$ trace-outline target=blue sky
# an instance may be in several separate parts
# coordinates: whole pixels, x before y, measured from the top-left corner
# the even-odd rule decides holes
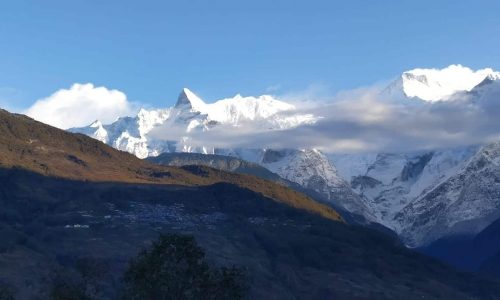
[[[283,94],[304,90],[313,85],[322,85],[330,92],[357,87],[392,78],[405,70],[417,67],[443,67],[457,62],[475,69],[486,67],[500,69],[499,51],[500,47],[500,1],[384,1],[353,0],[347,1],[260,1],[200,1],[115,1],[67,0],[27,1],[17,0],[0,2],[0,104],[23,108],[61,88],[68,88],[75,82],[92,83],[123,91],[129,99],[158,107],[170,106],[183,86],[188,86],[208,101],[236,94],[255,95],[266,93]]]

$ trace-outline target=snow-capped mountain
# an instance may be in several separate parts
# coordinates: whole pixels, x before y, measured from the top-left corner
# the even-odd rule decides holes
[[[141,109],[135,117],[124,117],[109,125],[103,125],[99,120],[86,127],[69,129],[71,131],[86,134],[93,137],[118,149],[132,153],[141,158],[145,158],[149,156],[156,156],[161,153],[178,151],[189,152],[214,153],[214,147],[194,147],[188,140],[182,136],[182,132],[207,131],[214,126],[221,125],[244,126],[245,123],[259,124],[262,128],[279,129],[290,128],[304,124],[314,123],[316,119],[313,115],[307,114],[293,113],[295,109],[293,105],[277,100],[267,95],[256,98],[237,95],[232,98],[223,99],[211,104],[206,103],[185,87],[180,94],[174,107],[163,109]],[[167,130],[174,128],[180,131],[178,139],[164,141],[150,137],[151,130],[161,126]]]
[[[496,184],[490,184],[480,198],[471,197],[470,193],[479,189],[482,176],[485,183],[495,177],[496,159],[478,159],[493,150],[474,146],[403,153],[328,154],[314,149],[269,149],[213,147],[194,143],[187,133],[197,133],[202,135],[221,126],[231,126],[241,128],[248,126],[269,130],[287,129],[317,122],[318,116],[302,113],[292,105],[269,96],[253,97],[236,96],[211,103],[206,103],[188,89],[182,89],[175,106],[164,109],[142,110],[134,117],[124,117],[109,125],[104,125],[98,121],[84,128],[75,128],[70,131],[84,133],[122,150],[130,152],[142,158],[158,155],[165,152],[191,152],[229,155],[262,165],[282,177],[318,192],[329,202],[352,213],[363,215],[368,220],[378,222],[396,231],[409,246],[420,246],[444,235],[459,232],[464,228],[474,231],[482,229],[495,215],[497,188]],[[496,99],[500,99],[500,73],[487,69],[473,71],[459,65],[453,65],[442,70],[430,69],[416,69],[405,72],[382,92],[381,96],[412,103],[431,103],[442,101],[465,101],[469,104],[483,102],[486,108]],[[474,161],[482,161],[485,165],[483,169],[473,168]],[[472,227],[456,224],[475,224]],[[470,205],[483,208],[473,210]],[[165,133],[167,138],[157,138]]]
[[[461,65],[451,65],[442,69],[427,69],[419,68],[407,71],[402,74],[400,78],[395,81],[389,86],[385,92],[393,96],[403,96],[412,99],[418,99],[431,102],[450,100],[455,93],[464,92],[468,92],[486,80],[496,80],[500,79],[500,73],[488,68],[482,69],[475,71]]]
[[[395,230],[409,246],[423,246],[443,236],[455,234],[474,234],[481,230],[497,217],[500,206],[496,204],[500,186],[489,183],[496,175],[492,173],[498,168],[494,159],[481,160],[485,165],[485,170],[470,167],[477,164],[478,157],[484,157],[484,152],[495,153],[498,144],[494,143],[484,147],[473,146],[408,153],[394,153],[329,155],[330,159],[337,167],[341,176],[350,181],[351,187],[364,199],[366,206],[371,208],[379,222]],[[500,74],[489,69],[473,72],[469,69],[459,66],[451,66],[442,71],[418,69],[407,72],[390,87],[394,93],[398,84],[406,98],[414,99],[416,94],[408,92],[418,84],[405,82],[405,74],[417,74],[422,77],[418,80],[426,82],[428,87],[418,90],[421,101],[463,101],[464,105],[480,104],[481,109],[495,109],[494,103],[500,99]],[[445,76],[454,69],[457,73],[451,76],[460,82],[453,85],[447,84],[450,79],[439,79],[439,76]],[[430,86],[441,86],[441,92],[434,90],[433,98],[429,97]],[[454,92],[444,96],[446,90]],[[483,184],[487,184],[488,188],[481,188]]]

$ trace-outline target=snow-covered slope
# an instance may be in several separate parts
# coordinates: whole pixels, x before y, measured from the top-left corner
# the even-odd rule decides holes
[[[401,231],[401,225],[395,218],[405,207],[420,196],[426,193],[435,186],[446,180],[457,172],[460,168],[476,151],[477,147],[466,147],[466,148],[414,153],[396,154],[382,153],[377,155],[374,161],[366,166],[365,170],[356,176],[351,177],[351,186],[363,199],[366,205],[374,211],[377,219],[381,223],[397,231]]]
[[[476,153],[453,175],[437,184],[413,201],[396,215],[396,220],[400,223],[401,235],[410,246],[424,245],[443,236],[453,234],[474,234],[479,232],[492,222],[500,217],[500,142],[485,145]]]

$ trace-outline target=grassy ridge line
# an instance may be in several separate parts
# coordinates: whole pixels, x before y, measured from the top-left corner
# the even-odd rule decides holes
[[[148,184],[206,185],[222,182],[231,183],[252,190],[277,201],[299,209],[303,209],[333,220],[342,220],[339,214],[330,207],[316,202],[307,196],[275,183],[249,175],[235,174],[204,167],[199,167],[194,171],[183,168],[160,166],[140,159],[129,153],[117,150],[99,141],[81,134],[70,133],[34,120],[23,115],[9,113],[4,110],[0,110],[0,167],[10,168],[17,167],[45,175],[75,180],[83,180],[97,182],[118,182]]]

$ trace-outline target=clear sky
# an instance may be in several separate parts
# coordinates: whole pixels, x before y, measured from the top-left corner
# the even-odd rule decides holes
[[[327,87],[333,92],[392,78],[405,70],[417,67],[443,67],[457,62],[475,69],[486,67],[500,69],[500,1],[421,0],[417,1],[358,0],[332,1],[254,0],[250,1],[218,0],[146,1],[61,0],[31,1],[0,1],[0,99],[18,107],[27,107],[37,99],[45,97],[62,88],[68,88],[74,83],[92,83],[123,91],[129,99],[159,107],[171,105],[182,87],[189,87],[209,101],[236,94],[255,95],[266,93],[280,94],[303,90],[309,86],[319,84]]]

